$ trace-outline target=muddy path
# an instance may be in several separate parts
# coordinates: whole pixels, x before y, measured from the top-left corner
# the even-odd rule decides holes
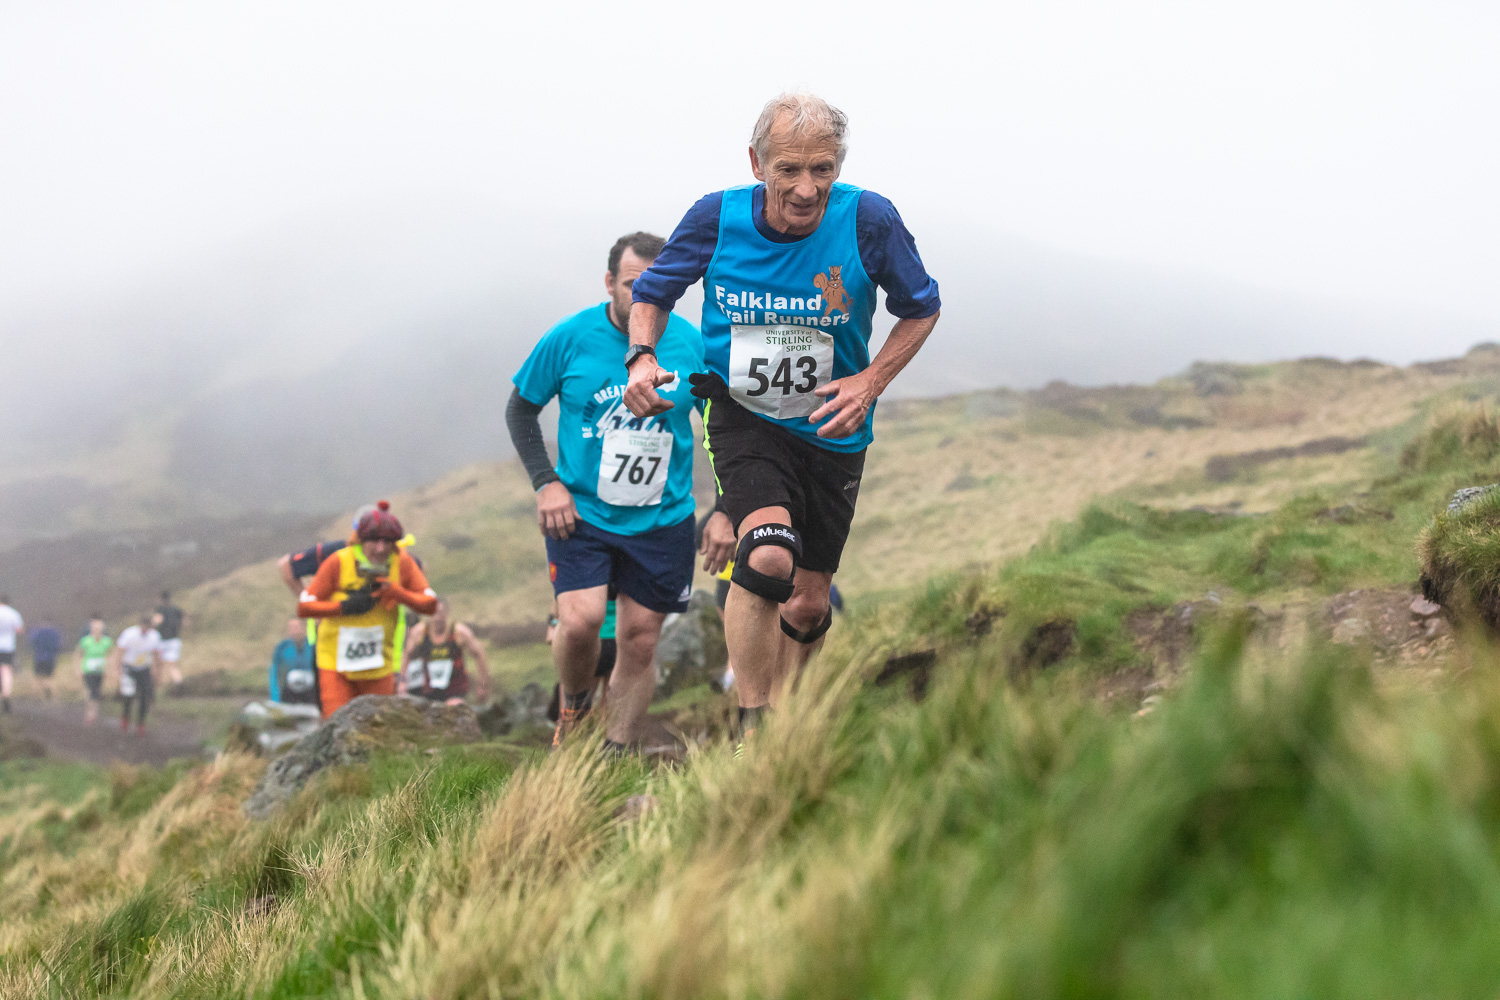
[[[200,756],[204,740],[199,721],[174,716],[170,711],[153,710],[148,717],[146,734],[137,736],[133,726],[129,733],[122,732],[119,722],[119,703],[113,700],[103,701],[99,719],[91,726],[83,724],[84,706],[81,701],[52,701],[24,697],[13,699],[8,728],[16,735],[37,741],[45,748],[48,756],[107,765],[113,762],[160,765],[177,758]]]

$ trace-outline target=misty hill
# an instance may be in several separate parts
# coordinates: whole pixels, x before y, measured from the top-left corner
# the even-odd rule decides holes
[[[6,433],[0,436],[0,547],[83,530],[152,530],[184,520],[264,512],[329,516],[377,494],[412,488],[464,463],[504,458],[509,452],[501,412],[511,376],[538,335],[560,317],[600,299],[604,248],[639,220],[527,218],[468,206],[439,213],[326,220],[202,262],[127,295],[5,317],[0,331],[7,348]],[[1496,332],[1457,318],[1371,310],[1275,293],[1225,281],[1088,259],[994,234],[932,227],[921,248],[944,288],[945,316],[936,335],[893,388],[898,396],[942,395],[999,385],[1040,386],[1058,377],[1082,384],[1154,380],[1195,356],[1249,362],[1308,353],[1410,360],[1430,351],[1461,348]],[[680,307],[695,318],[696,297]]]
[[[1500,348],[1479,348],[1463,359],[1405,367],[1315,359],[1261,366],[1195,365],[1186,374],[1146,386],[1082,388],[1059,383],[1029,392],[998,390],[927,400],[902,400],[882,405],[861,493],[860,508],[838,578],[841,589],[855,601],[880,601],[931,575],[998,563],[1028,551],[1056,521],[1067,519],[1100,494],[1134,498],[1168,509],[1199,508],[1238,515],[1267,511],[1307,488],[1348,489],[1391,458],[1403,435],[1444,405],[1500,394]],[[452,598],[457,613],[499,642],[528,638],[551,600],[531,490],[517,462],[468,465],[418,489],[393,496],[394,508],[417,537],[433,586]],[[291,609],[291,600],[266,561],[201,585],[183,598],[198,623],[194,634],[225,665],[257,665]],[[711,489],[700,461],[699,506],[706,510]],[[329,536],[343,535],[347,525],[333,520],[324,529]]]

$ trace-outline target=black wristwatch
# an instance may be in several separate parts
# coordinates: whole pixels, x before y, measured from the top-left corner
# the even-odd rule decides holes
[[[640,356],[645,354],[649,354],[655,357],[656,352],[653,346],[642,344],[632,344],[628,348],[624,356],[624,364],[628,371],[631,364]]]

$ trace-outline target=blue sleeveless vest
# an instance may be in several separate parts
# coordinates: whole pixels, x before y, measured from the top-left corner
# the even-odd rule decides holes
[[[758,232],[752,214],[752,185],[728,189],[723,194],[717,247],[706,271],[701,329],[708,369],[726,381],[737,403],[824,449],[858,452],[872,441],[873,405],[859,431],[845,438],[821,439],[807,416],[827,398],[811,395],[815,386],[860,372],[869,365],[868,345],[876,302],[875,287],[861,264],[855,224],[861,188],[835,182],[819,229],[795,243],[775,243]]]

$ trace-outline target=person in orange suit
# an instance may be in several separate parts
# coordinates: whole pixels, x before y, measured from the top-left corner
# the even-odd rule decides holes
[[[326,558],[299,598],[298,616],[318,619],[317,660],[323,718],[328,717],[359,694],[396,694],[402,644],[400,605],[423,615],[431,615],[438,600],[414,558],[397,545],[406,533],[385,500],[360,518],[350,544]]]

